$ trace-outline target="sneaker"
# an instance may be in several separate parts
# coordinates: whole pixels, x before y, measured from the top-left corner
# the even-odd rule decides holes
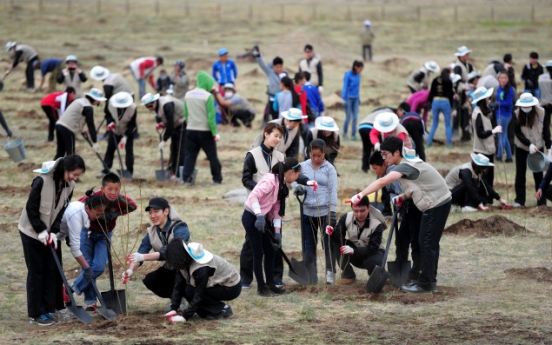
[[[465,206],[461,208],[462,212],[477,212],[478,210],[479,209],[469,206]]]
[[[518,208],[522,206],[522,205],[517,202],[516,202],[512,205],[514,208]]]
[[[44,314],[36,318],[30,318],[30,322],[31,324],[35,324],[39,326],[49,326],[55,324],[55,320],[54,319],[49,317],[48,314]]]
[[[276,283],[275,281],[275,285],[277,288],[281,288],[286,285],[283,281],[277,281]]]
[[[170,174],[170,180],[173,181],[178,181],[179,179],[176,175],[172,174]]]
[[[68,309],[63,309],[61,310],[56,310],[56,311],[53,316],[56,322],[67,322],[71,321],[73,317],[71,313],[70,313]]]
[[[68,292],[66,287],[64,286],[62,289],[62,294],[64,302],[66,306],[71,305],[71,301],[70,296]],[[74,292],[70,291],[71,294]]]
[[[326,274],[326,284],[334,284],[335,282],[335,273],[334,273],[331,271],[327,271]]]
[[[208,320],[215,320],[220,319],[227,318],[233,315],[233,312],[230,306],[226,305],[225,305],[223,309],[218,313],[214,315],[208,315],[205,317],[207,321]]]
[[[257,292],[259,296],[266,297],[272,297],[273,295],[272,291],[271,291],[267,285],[262,286],[258,287]]]
[[[241,283],[242,289],[249,289],[251,288],[251,284],[243,283]]]
[[[341,278],[337,280],[337,285],[350,285],[355,283],[356,282],[356,278]]]
[[[431,286],[429,290],[425,289],[418,285],[418,283],[416,283],[409,286],[403,285],[402,287],[401,285],[401,290],[408,293],[428,294],[432,294],[432,291]]]
[[[96,178],[101,179],[106,176],[106,173],[102,172],[96,176]]]
[[[92,303],[94,304],[87,304],[85,308],[85,311],[96,312],[97,308],[96,303]]]
[[[432,282],[431,285],[431,289],[432,293],[438,293],[437,283],[436,282]]]

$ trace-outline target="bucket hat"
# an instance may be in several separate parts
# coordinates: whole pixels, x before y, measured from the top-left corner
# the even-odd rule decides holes
[[[384,112],[377,115],[374,121],[374,128],[381,133],[385,133],[392,132],[396,128],[400,121],[397,115],[391,112]]]
[[[204,249],[202,244],[200,243],[195,242],[191,242],[187,244],[183,241],[183,245],[186,250],[190,256],[193,260],[200,264],[204,264],[212,260],[213,256],[214,255],[210,252]]]
[[[66,63],[71,61],[78,62],[78,60],[76,56],[74,55],[68,55],[65,60]]]
[[[472,97],[472,104],[475,104],[481,100],[484,99],[488,98],[493,94],[494,88],[490,87],[492,88],[487,89],[483,86],[478,88],[473,92]]]
[[[103,91],[97,88],[92,88],[86,95],[90,96],[91,97],[95,100],[98,101],[106,101],[106,99],[104,96],[104,95]]]
[[[424,67],[429,71],[436,73],[440,71],[440,66],[434,61],[428,61],[424,63]]]
[[[408,148],[403,146],[403,159],[404,157],[407,161],[415,163],[418,162],[422,162],[423,160],[419,158],[419,157],[416,153],[415,149],[408,149]]]
[[[371,26],[371,21],[369,20],[365,20],[364,22],[364,26],[368,27]]]
[[[466,46],[462,46],[457,48],[457,53],[456,51],[455,56],[461,57],[466,55],[467,54],[472,52],[472,50],[468,49]]]
[[[461,79],[461,76],[457,74],[453,73],[451,73],[450,76],[450,78],[453,84],[457,82]]]
[[[327,131],[338,132],[339,128],[332,117],[326,116],[321,116],[315,119],[315,127],[319,130],[323,130]]]
[[[292,108],[287,111],[280,113],[282,117],[291,121],[299,121],[308,117],[307,115],[303,115],[302,110],[296,108]]]
[[[105,79],[109,76],[110,72],[107,68],[103,67],[98,65],[99,66],[95,66],[91,69],[90,74],[91,78],[97,81],[100,81]]]
[[[470,155],[473,161],[479,166],[487,166],[491,167],[495,165],[489,161],[491,160],[486,156],[482,154],[470,153]]]
[[[41,173],[45,173],[43,174],[50,172],[51,170],[55,165],[56,161],[47,161],[42,163],[42,168],[38,169],[34,169],[33,172]]]
[[[11,48],[12,48],[18,43],[14,41],[12,41],[7,43],[6,43],[5,47],[7,52],[9,52]]]
[[[535,105],[538,105],[539,103],[538,99],[535,97],[530,93],[522,93],[519,98],[516,102],[515,106],[526,107],[531,107]]]
[[[121,91],[112,96],[109,101],[112,106],[116,108],[126,108],[133,104],[133,97],[128,92],[122,91]]]
[[[160,95],[161,94],[154,94],[148,93],[144,95],[141,100],[142,104],[142,105],[146,105],[154,101],[159,99]]]

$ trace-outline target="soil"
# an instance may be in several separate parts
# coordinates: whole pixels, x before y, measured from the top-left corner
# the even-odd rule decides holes
[[[17,118],[32,119],[42,119],[44,116],[40,114],[39,114],[33,109],[34,110],[26,111],[22,110],[18,111],[15,117]]]
[[[31,188],[29,184],[28,186],[24,186],[20,187],[16,186],[0,186],[0,194],[6,193],[10,194],[13,196],[16,194],[27,194],[29,193]],[[6,196],[5,194],[3,195]]]
[[[406,78],[409,74],[408,72],[404,72],[404,66],[408,66],[411,62],[407,59],[403,58],[398,58],[394,57],[384,61],[382,64],[383,65],[383,69],[389,72],[402,75]]]
[[[509,237],[516,235],[524,235],[531,232],[524,227],[500,215],[494,215],[487,218],[474,221],[469,219],[464,219],[444,229],[444,234],[452,234],[462,236],[474,236],[482,238],[486,238],[493,235],[501,235]]]
[[[513,279],[520,279],[535,280],[539,282],[548,282],[552,283],[552,270],[542,267],[536,267],[534,268],[512,268],[504,271],[508,277],[508,278]]]

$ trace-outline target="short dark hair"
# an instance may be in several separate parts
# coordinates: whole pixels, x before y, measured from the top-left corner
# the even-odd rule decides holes
[[[306,44],[304,48],[304,51],[311,50],[309,51],[313,51],[313,46],[310,44]]]
[[[311,73],[307,71],[303,71],[302,73],[303,73],[307,82],[310,81],[311,77]]]
[[[503,61],[506,63],[508,63],[512,61],[512,54],[508,53],[503,56]]]
[[[297,84],[300,80],[305,79],[305,75],[304,72],[297,72],[296,74],[295,72],[294,78],[294,82]]]
[[[529,55],[529,57],[535,59],[539,59],[539,54],[536,52],[531,52]]]
[[[380,151],[376,151],[372,153],[372,154],[369,158],[369,163],[370,165],[383,166],[384,164],[384,160],[382,156]]]
[[[75,88],[71,86],[67,86],[65,90],[66,93],[76,93],[76,92]]]
[[[370,202],[368,198],[368,196],[363,196],[359,202],[355,205],[352,204],[354,203],[351,203],[351,209],[353,206],[365,206],[370,207]]]
[[[362,61],[357,60],[356,59],[353,63],[351,70],[352,70],[354,74],[355,72],[355,68],[365,67],[364,66],[364,65]]]
[[[314,139],[310,144],[309,151],[312,152],[312,150],[317,149],[321,151],[323,153],[325,153],[326,143],[321,139]]]
[[[158,56],[156,59],[157,63],[160,65],[162,65],[164,61],[163,57],[162,56]]]
[[[399,151],[400,154],[402,158],[402,155],[403,141],[399,138],[397,136],[391,135],[387,137],[386,137],[381,144],[380,149],[382,151],[387,151],[393,154],[394,152]]]
[[[278,56],[274,58],[272,62],[273,64],[273,66],[279,65],[283,65],[284,62],[282,58]]]
[[[411,111],[411,107],[409,103],[405,102],[401,102],[403,103],[400,103],[399,107],[397,108],[399,108],[406,112],[410,112]]]
[[[116,183],[121,184],[121,180],[120,180],[119,176],[112,172],[108,172],[102,179],[102,186],[106,186],[109,183]]]

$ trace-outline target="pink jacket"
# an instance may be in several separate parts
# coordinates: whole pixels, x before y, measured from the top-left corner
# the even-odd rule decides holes
[[[267,173],[260,179],[255,187],[249,195],[245,203],[245,205],[257,215],[268,215],[269,219],[273,221],[275,227],[280,227],[281,222],[281,218],[278,213],[280,209],[280,203],[277,198],[278,198],[279,183],[277,175],[271,173]]]
[[[411,111],[414,112],[420,113],[422,109],[424,110],[423,115],[424,122],[426,122],[428,114],[428,110],[429,106],[427,103],[429,94],[429,90],[421,90],[414,93],[408,98],[407,103],[409,103],[411,107]]]

